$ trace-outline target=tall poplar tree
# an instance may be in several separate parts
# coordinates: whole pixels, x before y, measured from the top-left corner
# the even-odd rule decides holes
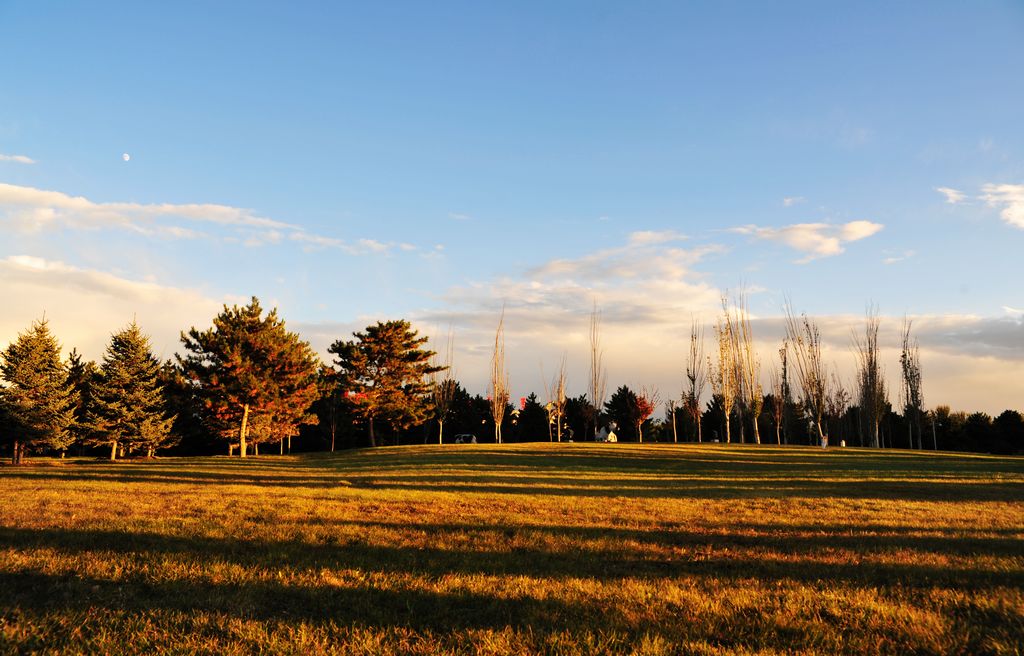
[[[274,308],[265,316],[257,298],[253,297],[249,305],[226,307],[213,320],[213,327],[201,332],[195,328],[181,335],[186,354],[177,358],[183,374],[196,389],[211,427],[224,438],[238,443],[240,456],[247,457],[250,418],[255,418],[256,431],[252,442],[275,441],[297,434],[299,425],[316,423],[318,419],[307,411],[318,396],[317,374],[318,359],[311,347],[296,334],[288,331]]]
[[[74,442],[74,435],[71,429],[74,423],[78,394],[68,379],[68,373],[60,358],[60,346],[44,319],[35,322],[0,354],[0,376],[4,380],[0,392],[0,427],[12,445],[12,463],[20,465],[26,451],[47,448],[63,451]]]
[[[174,441],[170,431],[174,419],[167,416],[164,392],[160,379],[160,362],[152,355],[149,339],[134,321],[130,325],[112,336],[93,386],[87,414],[90,431],[88,442],[96,446],[110,446],[110,460],[115,460],[119,451],[128,453],[141,449],[152,457],[156,449],[173,445]]]
[[[334,342],[327,351],[336,356],[335,362],[339,382],[355,414],[367,422],[371,446],[376,446],[376,421],[382,421],[396,431],[420,423],[429,417],[432,408],[430,374],[442,371],[444,367],[432,365],[433,351],[423,348],[429,339],[425,336],[420,337],[407,320],[393,320],[368,326],[365,331],[352,333],[356,340]]]

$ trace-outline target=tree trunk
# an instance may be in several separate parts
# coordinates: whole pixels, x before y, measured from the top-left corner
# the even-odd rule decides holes
[[[290,455],[292,446],[291,441],[292,443],[292,437],[290,434],[287,438],[287,451]]]
[[[676,410],[672,409],[671,414],[672,421],[673,441],[674,443],[678,443],[677,429],[676,424],[676,416],[675,411]]]
[[[16,465],[20,464],[19,454],[20,444],[19,440],[13,440],[12,455],[12,465]]]
[[[259,455],[259,444],[258,442],[254,444],[254,455],[257,456]]]
[[[696,416],[697,434],[697,438],[698,443],[702,443],[702,423],[700,415]]]
[[[643,443],[642,424],[642,422],[638,422],[637,427],[638,435],[638,439],[640,443]]]
[[[239,449],[240,457],[243,458],[247,457],[247,443],[246,441],[247,435],[249,408],[249,404],[244,404],[243,409],[243,414],[239,434]]]
[[[781,422],[777,421],[776,422],[776,427],[775,425],[776,433],[777,445],[781,445]]]
[[[933,450],[937,451],[937,439],[935,419],[933,415],[932,422],[933,444]]]
[[[753,418],[753,429],[755,444],[761,445],[758,422],[756,415]]]
[[[283,437],[280,441],[280,455],[284,455],[285,445],[285,441]]]
[[[730,420],[730,413],[725,413],[725,443],[731,443]]]
[[[116,441],[112,441],[111,447],[110,460],[115,461],[117,456],[117,452],[118,446]]]
[[[335,444],[336,430],[334,425],[332,425],[331,428],[331,452],[333,453],[335,450]]]
[[[374,428],[374,421],[372,415],[369,419],[369,438],[371,447],[376,447],[376,444]]]
[[[443,421],[439,420],[438,422],[439,428],[439,432],[438,445],[443,444]]]

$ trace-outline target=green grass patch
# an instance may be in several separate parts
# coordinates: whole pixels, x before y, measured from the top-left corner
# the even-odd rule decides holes
[[[142,462],[38,461],[30,467],[0,467],[0,651],[81,653],[598,654],[844,653],[1019,654],[1024,643],[1024,459],[914,452],[715,445],[534,444],[402,447],[290,457],[162,459]]]

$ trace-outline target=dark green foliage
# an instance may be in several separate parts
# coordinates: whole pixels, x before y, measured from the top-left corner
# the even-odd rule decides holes
[[[1019,412],[1012,410],[1006,410],[995,418],[993,427],[997,442],[995,446],[994,452],[1006,454],[1017,454],[1024,451],[1024,418]]]
[[[213,431],[232,442],[238,440],[241,455],[245,457],[248,443],[277,442],[297,434],[299,425],[318,421],[308,410],[318,396],[317,375],[318,359],[307,342],[301,340],[297,334],[288,331],[274,309],[264,316],[258,300],[254,296],[248,306],[227,308],[213,319],[213,327],[202,332],[194,328],[181,336],[187,355],[177,358],[183,374],[195,389],[203,408],[203,417]]]
[[[376,445],[375,420],[388,424],[396,434],[401,430],[428,420],[431,411],[429,374],[444,369],[430,364],[434,352],[423,348],[429,338],[419,336],[406,320],[379,322],[364,331],[353,333],[355,340],[334,342],[328,351],[336,356],[337,378],[354,413],[367,422],[371,447]]]
[[[173,446],[177,441],[171,431],[173,418],[167,416],[164,394],[160,379],[160,363],[151,353],[149,339],[133,321],[128,327],[112,336],[93,386],[87,414],[89,429],[88,441],[91,445],[110,447],[110,459],[115,459],[119,450],[123,453],[142,451],[151,456],[157,449]]]
[[[174,417],[171,430],[177,442],[174,452],[178,453],[199,454],[212,453],[219,445],[219,436],[209,428],[204,418],[204,409],[199,388],[186,378],[181,367],[174,360],[168,360],[162,364],[160,371],[160,384],[163,389],[164,404],[168,414]]]
[[[445,432],[445,439],[449,442],[453,441],[456,435],[463,434],[474,434],[480,441],[486,434],[485,428],[491,420],[489,403],[483,397],[470,395],[456,380],[453,393],[448,427]]]
[[[92,392],[98,373],[98,367],[94,361],[85,361],[77,349],[73,349],[68,357],[67,368],[67,381],[76,390],[78,397],[74,412],[75,420],[71,427],[76,442],[83,448],[89,432],[87,413],[91,402]]]
[[[532,393],[525,400],[523,406],[519,411],[516,420],[514,434],[516,441],[522,442],[529,441],[549,441],[547,412],[539,402],[536,394]]]
[[[594,435],[587,430],[592,424],[595,413],[593,407],[587,395],[583,394],[579,396],[567,398],[565,408],[563,420],[568,428],[568,435],[563,431],[563,440],[571,438],[575,441],[593,441]]]
[[[20,463],[25,450],[53,449],[62,452],[74,442],[75,409],[78,403],[78,394],[68,379],[68,372],[60,358],[60,347],[44,319],[34,323],[0,354],[0,371],[4,384],[0,391],[0,425],[6,440],[12,445],[12,463]]]
[[[624,384],[616,390],[605,404],[604,411],[608,418],[616,424],[615,430],[620,441],[638,440],[636,426],[640,416],[640,408],[637,395]]]

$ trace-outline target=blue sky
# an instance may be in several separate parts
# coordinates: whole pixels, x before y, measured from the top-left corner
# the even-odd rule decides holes
[[[0,2],[0,137],[0,343],[46,311],[65,343],[98,358],[109,333],[137,315],[163,355],[174,351],[177,330],[208,321],[220,304],[259,295],[320,348],[377,318],[410,317],[430,333],[455,323],[461,377],[481,390],[486,371],[485,345],[505,303],[516,392],[542,391],[538,364],[568,353],[571,391],[583,392],[585,360],[580,342],[593,300],[605,311],[610,382],[674,387],[691,313],[711,321],[719,294],[745,285],[770,360],[783,298],[819,318],[832,339],[837,368],[849,369],[849,334],[870,301],[879,304],[893,341],[902,315],[915,316],[935,401],[991,411],[1024,406],[1021,253],[1024,235],[1024,5],[1018,2],[822,3],[302,3],[101,3]]]

